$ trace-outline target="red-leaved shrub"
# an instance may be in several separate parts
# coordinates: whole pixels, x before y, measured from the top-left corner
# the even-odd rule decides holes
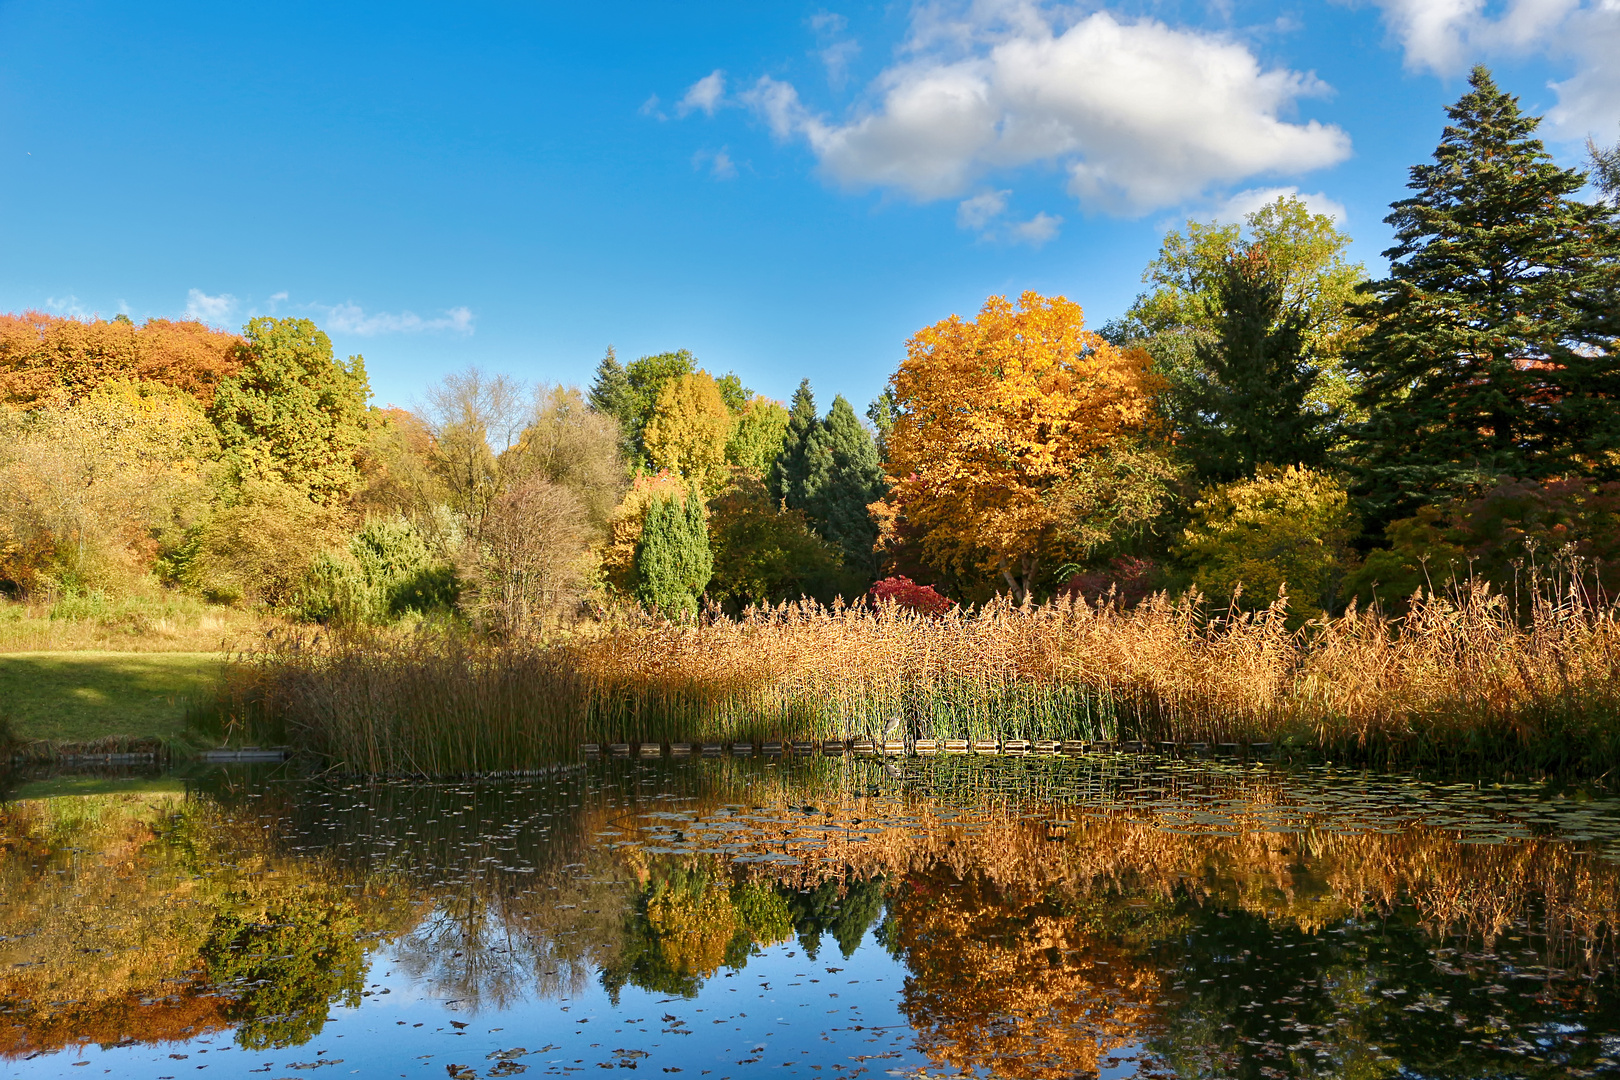
[[[873,584],[868,592],[873,601],[891,601],[898,605],[925,614],[939,616],[950,610],[952,602],[929,585],[920,585],[903,575],[886,578]]]

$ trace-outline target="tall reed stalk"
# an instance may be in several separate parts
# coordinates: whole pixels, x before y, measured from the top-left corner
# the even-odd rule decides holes
[[[1208,612],[1198,598],[1156,597],[1132,611],[1066,602],[1021,608],[1002,603],[936,618],[895,609],[799,603],[686,625],[631,619],[592,635],[545,645],[498,645],[437,629],[411,637],[288,637],[237,660],[222,715],[230,733],[300,745],[353,772],[438,774],[530,768],[572,753],[578,742],[883,737],[1172,740],[1210,743],[1268,741],[1381,764],[1499,765],[1549,771],[1605,772],[1620,759],[1620,640],[1613,606],[1594,606],[1577,590],[1539,595],[1520,618],[1501,595],[1473,586],[1450,596],[1420,596],[1400,619],[1361,609],[1289,630],[1285,601],[1259,612]]]

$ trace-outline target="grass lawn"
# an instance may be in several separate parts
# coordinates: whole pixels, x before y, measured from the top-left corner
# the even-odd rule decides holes
[[[223,657],[217,652],[143,653],[90,651],[0,653],[0,713],[9,715],[14,733],[19,738],[80,742],[111,736],[172,738],[183,734],[186,703],[205,699],[213,691],[223,669]]]

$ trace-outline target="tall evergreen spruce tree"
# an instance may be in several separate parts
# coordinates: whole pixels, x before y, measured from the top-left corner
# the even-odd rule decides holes
[[[785,500],[790,508],[802,509],[805,501],[805,483],[809,473],[808,456],[811,438],[819,426],[814,399],[809,380],[804,378],[794,394],[789,412],[788,425],[782,448],[772,465],[767,481],[771,498],[778,503]]]
[[[699,600],[712,577],[713,563],[702,499],[693,490],[682,499],[671,497],[657,499],[648,505],[634,559],[637,597],[645,605],[671,617],[695,616]]]
[[[1232,253],[1224,262],[1208,313],[1218,337],[1196,342],[1200,376],[1194,384],[1183,440],[1200,479],[1214,484],[1254,475],[1257,467],[1264,464],[1320,466],[1327,454],[1329,414],[1307,403],[1320,371],[1307,360],[1308,313],[1287,303],[1285,282],[1275,273],[1263,249],[1253,247]]]
[[[866,508],[884,495],[885,485],[876,444],[846,399],[840,395],[835,398],[827,416],[807,438],[802,506],[795,506],[789,499],[789,507],[804,510],[812,527],[822,538],[842,549],[846,566],[869,577],[877,570],[873,549],[879,530]]]
[[[1534,134],[1540,119],[1521,114],[1517,99],[1498,90],[1486,69],[1474,68],[1470,91],[1453,107],[1434,161],[1411,169],[1411,197],[1396,203],[1386,221],[1397,230],[1389,277],[1363,287],[1370,299],[1359,310],[1371,327],[1350,362],[1362,380],[1356,399],[1370,414],[1357,436],[1364,491],[1373,520],[1387,520],[1496,474],[1535,478],[1577,472],[1610,479],[1620,472],[1620,360],[1615,351],[1620,319],[1620,232],[1612,209],[1571,198],[1585,185],[1585,174],[1556,166]]]

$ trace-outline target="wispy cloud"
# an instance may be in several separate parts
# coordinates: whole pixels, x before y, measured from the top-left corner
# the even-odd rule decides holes
[[[1041,211],[1028,221],[1006,221],[1010,190],[986,190],[961,201],[957,206],[956,219],[959,228],[977,232],[981,240],[1013,244],[1025,244],[1038,248],[1057,237],[1064,218]]]
[[[841,90],[848,80],[849,66],[861,50],[858,41],[844,36],[849,22],[844,16],[829,12],[822,12],[812,16],[808,21],[811,28],[816,34],[820,46],[816,54],[825,66],[829,85],[835,90]]]
[[[1248,189],[1232,194],[1214,207],[1214,219],[1222,223],[1242,224],[1248,215],[1282,198],[1293,197],[1303,201],[1312,213],[1325,215],[1342,226],[1346,221],[1347,213],[1343,204],[1322,193],[1301,193],[1297,186],[1285,186]]]
[[[191,288],[188,293],[188,299],[185,311],[186,318],[221,327],[228,321],[237,308],[238,302],[236,297],[228,293],[210,295],[197,288]]]
[[[708,75],[691,85],[676,106],[676,114],[683,117],[694,111],[701,111],[711,117],[724,98],[725,86],[724,74],[719,68]]]
[[[1058,233],[1064,218],[1039,211],[1034,217],[1027,221],[1014,224],[1008,229],[1008,236],[1011,241],[1026,244],[1038,248],[1055,238]]]
[[[693,156],[693,168],[708,167],[710,173],[715,179],[724,180],[734,179],[737,175],[737,168],[729,153],[729,147],[722,146],[718,151],[699,150]]]
[[[95,313],[85,308],[75,294],[64,297],[47,297],[46,306],[55,313],[79,319],[93,318]]]
[[[314,304],[308,305],[311,310],[324,313],[325,329],[335,332],[367,337],[385,334],[447,331],[469,335],[473,333],[475,317],[469,308],[462,306],[449,309],[440,316],[425,318],[409,311],[397,313],[380,312],[367,314],[358,304],[347,302],[330,306]]]
[[[959,227],[980,232],[1005,212],[1010,190],[982,192],[962,201],[957,208],[956,219]]]

